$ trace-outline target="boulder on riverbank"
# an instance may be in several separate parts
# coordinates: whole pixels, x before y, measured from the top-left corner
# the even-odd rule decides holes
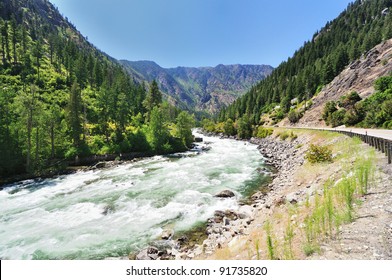
[[[232,191],[228,190],[224,190],[215,195],[215,197],[224,198],[230,198],[235,196],[235,195]]]
[[[164,230],[161,235],[161,239],[166,240],[168,240],[173,236],[174,232],[173,230]]]
[[[92,169],[101,169],[106,167],[106,162],[99,162],[95,164]]]
[[[158,259],[159,250],[155,247],[149,247],[139,252],[136,256],[136,260],[154,260]]]

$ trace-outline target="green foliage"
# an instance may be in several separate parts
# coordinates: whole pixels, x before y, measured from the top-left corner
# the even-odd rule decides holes
[[[382,92],[386,91],[387,89],[391,89],[392,87],[392,76],[387,76],[385,77],[381,77],[375,81],[374,86],[377,91]]]
[[[167,124],[164,117],[162,109],[156,106],[152,110],[150,113],[150,121],[148,127],[148,140],[153,150],[160,153],[165,152],[168,146],[166,145],[169,139],[169,134]]]
[[[181,140],[186,147],[190,147],[194,140],[191,129],[195,126],[195,121],[194,116],[184,111],[178,115],[176,119],[176,123],[175,136],[181,139]]]
[[[293,226],[291,225],[291,221],[288,221],[286,229],[284,235],[284,258],[287,260],[291,260],[295,258],[294,256],[293,247],[293,239],[295,235]]]
[[[325,121],[327,125],[332,125],[332,127],[343,125],[349,126],[372,127],[376,127],[391,128],[392,112],[392,80],[390,76],[382,77],[375,81],[375,87],[378,91],[363,101],[357,92],[351,92],[350,94],[342,96],[337,103],[332,101],[327,102],[324,108],[322,117]]]
[[[332,113],[331,117],[330,117],[329,121],[332,127],[337,127],[343,125],[344,123],[345,116],[347,111],[345,110],[347,109],[342,108]]]
[[[260,139],[265,138],[273,134],[273,129],[271,128],[266,128],[262,126],[260,126],[257,128],[257,132],[255,136]]]
[[[326,146],[317,145],[311,144],[305,156],[306,159],[311,163],[313,163],[332,162],[332,151]]]
[[[316,195],[312,204],[308,198],[305,205],[308,215],[305,219],[303,228],[305,237],[303,249],[307,257],[320,249],[320,243],[324,243],[326,238],[338,238],[339,229],[341,224],[352,222],[355,218],[355,209],[354,207],[358,197],[368,194],[368,189],[374,181],[375,168],[375,155],[374,151],[365,154],[361,153],[361,157],[351,164],[346,170],[347,174],[337,181],[333,180],[329,180],[325,183],[322,196]],[[349,153],[351,158],[353,152],[356,152],[361,146],[360,140],[355,138],[349,143],[350,147],[345,153]],[[356,148],[352,149],[353,145]],[[312,211],[309,213],[309,208]]]
[[[0,177],[9,176],[26,172],[38,174],[63,159],[74,160],[75,158],[97,154],[139,152],[165,153],[183,150],[192,140],[190,129],[195,122],[185,113],[180,116],[180,111],[172,106],[162,102],[162,96],[155,81],[150,84],[148,95],[143,84],[136,85],[120,64],[98,50],[83,38],[73,25],[63,19],[56,9],[47,1],[19,0],[21,1],[2,1],[0,12]],[[170,135],[169,127],[175,126],[179,141]],[[44,16],[45,11],[51,11],[51,17]],[[154,117],[149,121],[154,110]]]
[[[281,140],[283,141],[290,137],[290,133],[288,131],[284,131],[284,132],[278,134],[280,139]]]
[[[337,102],[331,101],[327,101],[325,105],[323,110],[322,117],[328,125],[330,122],[332,115],[336,110],[337,112],[336,103]]]
[[[80,137],[82,133],[82,108],[81,91],[79,86],[76,81],[75,81],[71,89],[70,94],[70,98],[68,104],[67,110],[69,130],[70,132],[71,138],[75,147],[78,148],[81,144]]]
[[[359,192],[360,195],[364,195],[368,193],[368,190],[372,174],[374,174],[374,167],[372,163],[372,158],[362,158],[356,163],[355,170],[355,175],[357,179]]]
[[[347,109],[349,109],[353,108],[356,103],[362,100],[362,99],[358,94],[358,93],[354,91],[350,93],[341,97],[339,103],[339,107]]]
[[[293,131],[289,131],[285,130],[286,131],[282,131],[277,134],[277,136],[281,139],[279,140],[286,141],[284,140],[289,139],[294,140],[298,138],[298,134],[297,136]]]
[[[244,117],[238,119],[237,121],[237,125],[238,137],[241,139],[247,139],[251,138],[252,134],[252,126],[250,122],[249,117],[246,115],[242,116]]]
[[[264,229],[267,235],[266,239],[267,243],[267,247],[269,259],[271,260],[275,260],[276,258],[275,246],[274,242],[274,238],[272,235],[272,224],[268,221],[266,221],[264,225]]]
[[[162,102],[162,94],[159,89],[158,86],[157,82],[154,80],[153,80],[150,85],[150,89],[147,95],[145,101],[144,99],[143,104],[147,112],[147,120],[149,120],[150,114],[154,107],[159,106]]]
[[[214,121],[213,121],[209,119],[203,119],[202,122],[202,127],[205,131],[210,132],[215,132],[215,125]]]
[[[294,124],[295,123],[296,123],[301,119],[302,115],[303,114],[295,110],[290,110],[290,112],[288,114],[288,118],[290,122]]]
[[[236,134],[237,132],[235,128],[233,120],[229,118],[224,124],[224,125],[223,129],[225,134],[231,136],[237,135]]]

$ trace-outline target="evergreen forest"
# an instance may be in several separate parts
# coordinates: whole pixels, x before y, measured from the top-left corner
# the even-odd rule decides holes
[[[16,174],[30,174],[39,175],[46,172],[60,169],[76,159],[96,155],[132,153],[139,152],[147,155],[162,154],[186,150],[193,141],[191,129],[194,125],[194,117],[187,112],[183,112],[162,100],[162,95],[155,81],[148,84],[136,83],[117,61],[97,49],[84,38],[68,20],[63,18],[55,7],[46,0],[0,0],[0,177],[12,176]]]
[[[349,5],[336,19],[326,24],[324,28],[314,34],[312,40],[305,42],[303,46],[284,62],[275,69],[271,75],[253,87],[250,91],[226,108],[220,111],[217,121],[222,123],[234,121],[237,127],[243,127],[245,122],[249,126],[263,125],[262,118],[263,114],[269,114],[276,124],[286,116],[295,123],[302,116],[294,111],[290,112],[293,99],[306,103],[311,103],[310,99],[329,83],[349,64],[383,41],[392,38],[392,23],[391,0],[374,0],[370,1],[358,0]],[[359,119],[354,123],[362,125],[371,124],[372,127],[382,126],[386,121],[370,121],[369,116],[369,122],[363,122]],[[222,131],[223,124],[217,126],[215,130]],[[210,123],[206,120],[206,127],[212,128]],[[252,135],[247,132],[247,136]]]

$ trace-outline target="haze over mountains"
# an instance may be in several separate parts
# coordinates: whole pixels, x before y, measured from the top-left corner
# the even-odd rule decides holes
[[[177,105],[183,108],[199,110],[205,110],[210,113],[216,113],[224,106],[231,104],[234,100],[246,92],[256,83],[270,75],[274,67],[267,65],[223,65],[221,64],[215,67],[186,67],[164,68],[152,61],[133,61],[121,60],[120,62],[136,80],[143,81],[149,81],[156,80],[161,90]]]

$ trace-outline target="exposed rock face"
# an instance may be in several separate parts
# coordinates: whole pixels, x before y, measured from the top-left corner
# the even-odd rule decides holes
[[[266,65],[219,65],[215,67],[201,67],[197,68],[189,67],[163,68],[154,62],[150,61],[138,61],[134,62],[122,60],[121,62],[133,77],[139,77],[140,80],[152,81],[154,79],[158,82],[160,90],[166,94],[173,103],[198,110],[206,110],[213,113],[218,112],[223,105],[228,105],[251,88],[251,86],[268,76],[272,72],[273,67]]]
[[[294,125],[298,127],[306,127],[325,126],[325,122],[321,118],[322,113],[324,106],[327,101],[336,101],[342,96],[352,91],[357,91],[362,98],[366,98],[375,92],[373,85],[376,79],[383,76],[389,75],[392,70],[392,38],[378,45],[360,58],[360,59],[352,63],[344,70],[314,98],[312,99],[313,103],[311,109],[306,112],[299,122]],[[286,118],[278,125],[283,126],[293,126]]]

